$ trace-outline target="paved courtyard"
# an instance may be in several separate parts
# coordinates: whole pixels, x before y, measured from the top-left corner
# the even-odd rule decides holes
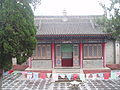
[[[106,80],[87,80],[83,83],[80,84],[78,88],[76,86],[75,88],[71,87],[70,88],[70,83],[68,82],[59,82],[51,83],[51,79],[45,79],[31,80],[23,78],[23,76],[19,73],[15,75],[14,74],[8,75],[3,77],[2,82],[2,90],[120,90],[120,78],[111,80],[112,79]]]

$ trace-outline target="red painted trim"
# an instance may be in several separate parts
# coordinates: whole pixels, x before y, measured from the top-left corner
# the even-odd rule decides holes
[[[102,46],[103,58],[103,67],[106,67],[106,53],[105,55],[106,51],[105,49],[106,47],[106,43],[103,43]]]
[[[54,43],[52,43],[52,66],[54,69],[55,63],[55,57],[54,59],[55,55],[55,52]]]
[[[80,67],[83,68],[83,54],[82,49],[83,45],[82,42],[79,46],[80,50]]]

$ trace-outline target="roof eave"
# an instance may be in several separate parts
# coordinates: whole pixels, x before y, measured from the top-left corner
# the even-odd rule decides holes
[[[58,36],[113,36],[110,34],[42,34],[40,35],[36,35],[36,37],[50,37],[53,36],[51,37]]]

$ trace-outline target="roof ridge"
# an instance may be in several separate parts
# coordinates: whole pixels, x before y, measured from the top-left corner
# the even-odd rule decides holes
[[[102,17],[104,15],[82,15],[78,16],[72,15],[74,16],[70,15],[72,16],[66,16],[68,18],[74,18],[78,19],[76,18],[85,19],[89,19],[93,18]],[[63,18],[64,16],[35,16],[35,18],[41,18],[48,19],[46,18],[53,19]]]
[[[87,16],[104,16],[102,15],[66,15],[69,17],[79,17],[84,16],[82,17]],[[46,15],[43,16],[41,15],[37,16],[33,16],[36,17],[63,17],[63,15],[57,15],[56,16],[52,15],[54,16]]]

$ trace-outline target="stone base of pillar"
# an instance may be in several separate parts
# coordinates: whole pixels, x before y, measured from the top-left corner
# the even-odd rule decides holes
[[[12,58],[12,65],[17,65],[17,59],[16,58]]]

